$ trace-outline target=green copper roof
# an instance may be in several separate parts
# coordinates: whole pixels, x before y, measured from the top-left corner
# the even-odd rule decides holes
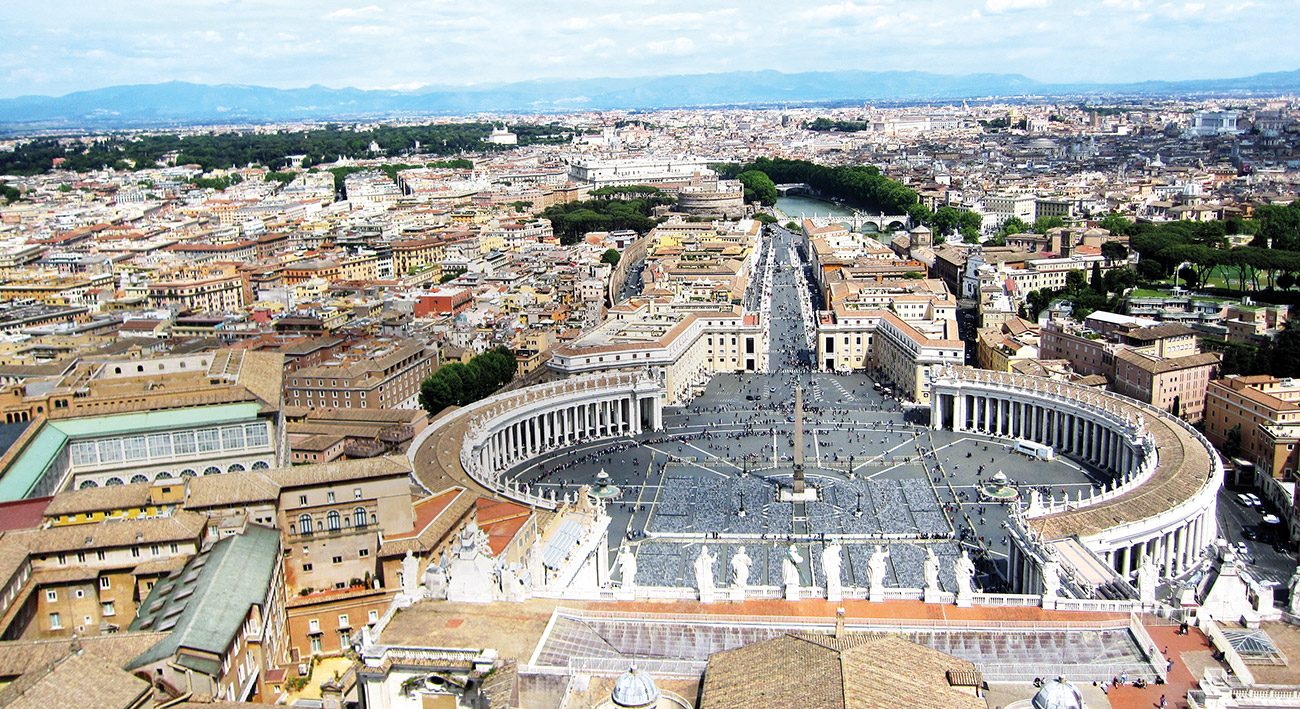
[[[251,607],[264,603],[280,553],[278,530],[250,525],[243,534],[222,538],[207,551],[194,556],[181,571],[157,582],[130,626],[130,630],[162,631],[170,634],[131,662],[126,669],[133,670],[174,656],[178,650],[187,649],[223,654],[239,633]]]

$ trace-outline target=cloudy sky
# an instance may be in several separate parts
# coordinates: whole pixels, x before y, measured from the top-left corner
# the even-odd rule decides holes
[[[730,6],[697,0],[418,0],[408,2],[311,0],[43,0],[7,3],[0,19],[0,98],[28,94],[54,95],[112,85],[171,81],[253,84],[286,88],[311,85],[398,88],[556,78],[618,77],[760,69],[790,72],[841,69],[1018,73],[1043,82],[1218,78],[1300,68],[1300,3],[1295,0],[1227,0],[1196,2],[1145,0],[752,0]]]

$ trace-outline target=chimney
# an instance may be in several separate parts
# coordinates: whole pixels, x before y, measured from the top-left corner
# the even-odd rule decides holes
[[[834,634],[836,638],[842,638],[846,637],[845,619],[846,613],[845,608],[841,607],[837,608],[835,632]]]

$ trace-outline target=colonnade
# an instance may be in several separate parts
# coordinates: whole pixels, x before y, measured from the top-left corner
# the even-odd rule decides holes
[[[1137,470],[1142,458],[1140,439],[1115,429],[1115,422],[1104,421],[1105,412],[1060,408],[1056,402],[1036,401],[1017,391],[1009,389],[1001,392],[953,393],[932,393],[934,427],[962,431],[971,431],[1022,439],[1053,447],[1057,453],[1066,453],[1085,460],[1124,479]]]
[[[1112,472],[1116,489],[1051,511],[1053,537],[1046,540],[1033,531],[1034,521],[1013,514],[1012,535],[1018,543],[1010,556],[1009,580],[1016,591],[1036,593],[1042,586],[1043,543],[1073,537],[1124,580],[1132,580],[1146,557],[1167,577],[1177,577],[1195,566],[1217,535],[1216,494],[1223,472],[1210,444],[1200,434],[1172,416],[1118,396],[1031,377],[957,367],[946,370],[933,380],[931,388],[932,427],[1030,440]],[[1152,497],[1125,503],[1131,493],[1145,484],[1162,484],[1168,491],[1171,479],[1190,478],[1181,495],[1168,498],[1164,505],[1151,507]],[[1128,505],[1127,513],[1117,507],[1113,525],[1101,527],[1086,511],[1095,504]],[[1163,446],[1181,446],[1181,450],[1156,448],[1157,438]]]
[[[475,450],[477,467],[491,476],[546,451],[584,441],[641,433],[647,427],[656,430],[662,427],[662,409],[657,396],[647,396],[636,393],[611,393],[608,397],[566,404],[566,397],[556,396],[552,405],[517,417],[493,430]]]
[[[1176,527],[1139,541],[1123,544],[1103,553],[1105,561],[1122,576],[1130,578],[1136,573],[1144,556],[1161,569],[1163,577],[1175,577],[1188,570],[1197,563],[1203,550],[1217,537],[1217,524],[1215,512],[1212,508]]]

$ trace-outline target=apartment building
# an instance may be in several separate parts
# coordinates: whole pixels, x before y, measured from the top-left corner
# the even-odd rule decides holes
[[[411,340],[367,340],[354,343],[315,365],[300,368],[285,376],[284,398],[286,405],[311,407],[412,409],[419,408],[418,398],[420,383],[438,368],[440,360],[437,348]]]

